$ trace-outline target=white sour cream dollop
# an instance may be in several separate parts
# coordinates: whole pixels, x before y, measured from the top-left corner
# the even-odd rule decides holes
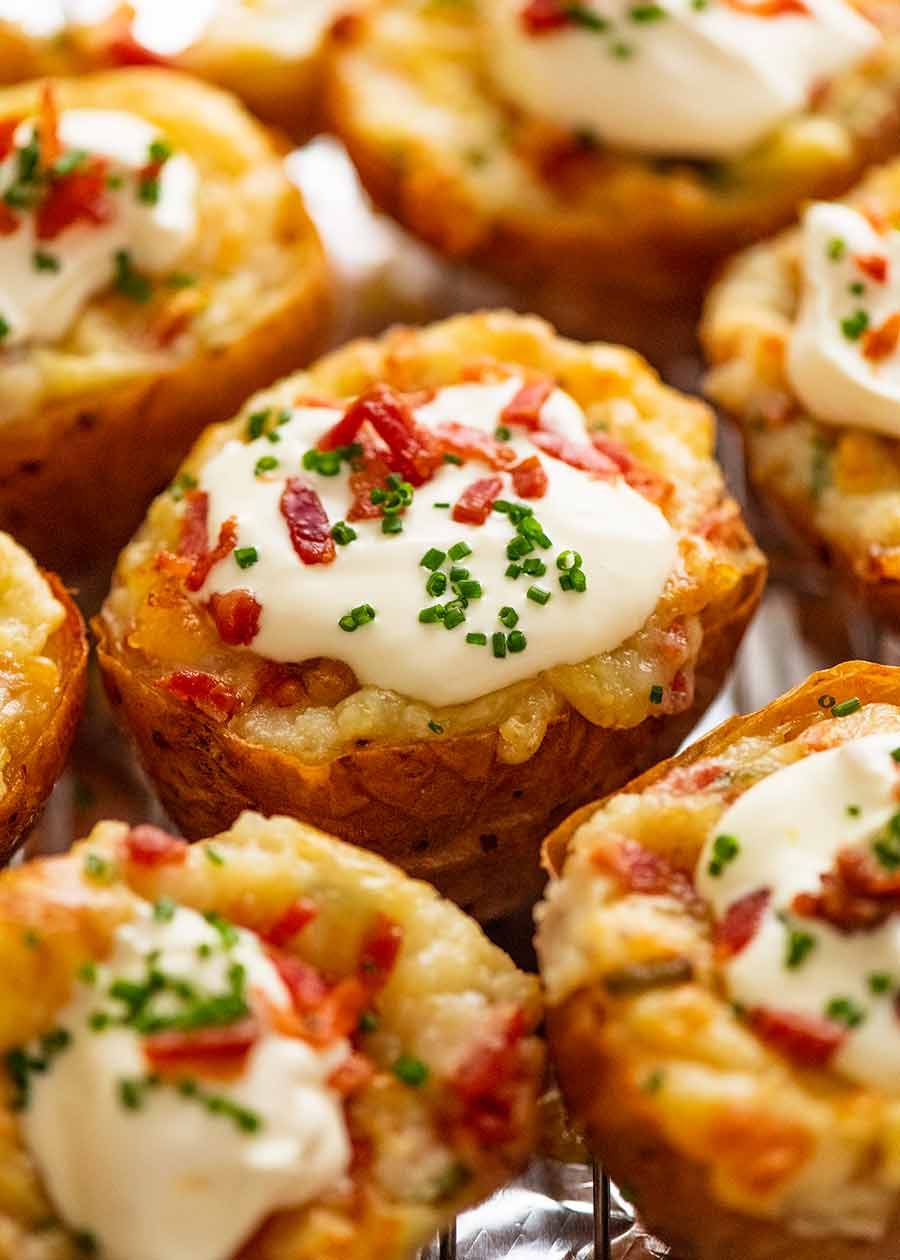
[[[231,1115],[211,1112],[199,1097],[185,1097],[173,1083],[143,1090],[138,1107],[122,1103],[122,1082],[145,1079],[149,1069],[139,1036],[129,1028],[114,1026],[94,1032],[88,1023],[93,1012],[123,1010],[106,996],[114,979],[142,981],[154,950],[157,970],[217,994],[228,987],[228,969],[236,963],[245,968],[247,993],[262,992],[275,1007],[290,1008],[288,993],[256,936],[240,930],[236,943],[226,949],[221,934],[196,912],[178,907],[169,921],[159,922],[147,905],[137,919],[118,928],[113,951],[93,983],[82,982],[58,1020],[72,1040],[53,1057],[49,1071],[32,1077],[30,1101],[21,1118],[25,1141],[39,1168],[52,1201],[68,1227],[93,1235],[103,1260],[230,1260],[269,1214],[279,1209],[299,1206],[340,1186],[350,1164],[350,1147],[340,1098],[327,1086],[329,1076],[350,1051],[345,1041],[324,1052],[265,1029],[239,1077],[220,1080],[190,1074],[201,1090],[224,1098],[258,1118],[256,1131],[244,1131]]]
[[[838,853],[847,846],[870,846],[898,811],[898,765],[892,754],[900,745],[900,730],[868,736],[807,757],[775,773],[750,788],[726,811],[704,849],[697,872],[697,887],[720,921],[738,899],[766,888],[772,891],[760,924],[750,943],[723,967],[729,996],[749,1010],[759,1007],[821,1019],[836,1017],[841,1028],[846,1012],[855,1012],[860,1022],[850,1028],[831,1065],[859,1083],[896,1092],[900,1087],[900,1021],[894,1001],[900,988],[900,915],[893,914],[879,927],[845,933],[823,920],[796,915],[791,907],[796,894],[821,892],[821,877],[834,868]],[[732,837],[740,848],[717,876],[710,871],[716,836]],[[787,962],[791,931],[799,931],[813,938],[802,958],[791,966]],[[880,981],[873,992],[872,977],[887,977]]]
[[[651,5],[628,0],[587,0],[576,7],[583,20],[534,34],[523,20],[527,0],[496,0],[485,7],[490,43],[489,64],[502,94],[531,116],[540,116],[569,129],[588,131],[610,145],[644,153],[699,158],[729,158],[759,142],[790,115],[803,109],[815,85],[862,62],[882,41],[879,32],[842,0],[806,0],[807,11],[761,17],[720,0],[697,6],[690,0],[657,0]]]
[[[116,274],[116,256],[125,250],[132,267],[140,273],[163,274],[174,269],[196,236],[196,167],[186,155],[175,153],[163,163],[158,179],[158,197],[152,204],[138,196],[138,175],[148,164],[151,143],[160,139],[160,132],[143,119],[124,111],[75,109],[60,114],[59,135],[64,148],[107,159],[113,185],[106,190],[109,218],[103,223],[77,221],[49,240],[38,240],[36,214],[29,209],[17,210],[18,228],[0,236],[0,315],[5,323],[0,348],[33,342],[53,342],[64,335],[90,297],[111,285]],[[0,197],[15,183],[19,167],[18,150],[31,139],[34,123],[24,122],[16,135],[16,147],[0,165]]]
[[[383,687],[438,707],[468,702],[557,665],[577,663],[618,646],[641,627],[655,607],[677,558],[676,536],[660,510],[619,478],[607,482],[537,450],[524,428],[515,428],[504,441],[522,460],[538,454],[550,482],[545,497],[528,501],[552,545],[529,554],[546,565],[545,575],[509,578],[507,547],[516,533],[507,515],[492,511],[483,525],[457,524],[450,511],[465,489],[484,477],[499,476],[504,499],[518,501],[508,472],[494,473],[481,461],[442,465],[431,481],[416,490],[399,535],[384,535],[380,520],[353,522],[358,539],[338,549],[333,564],[304,565],[295,553],[279,505],[287,476],[301,476],[317,491],[331,524],[346,519],[350,496],[346,463],[337,477],[303,472],[302,457],[343,414],[318,407],[298,407],[276,431],[280,440],[231,441],[203,468],[199,487],[209,495],[209,533],[211,545],[227,517],[238,518],[238,548],[255,547],[259,560],[243,570],[231,556],[217,565],[196,598],[201,602],[237,588],[249,590],[263,608],[252,650],[282,663],[324,657],[348,662],[361,684]],[[414,413],[419,424],[429,428],[450,420],[492,435],[523,380],[512,378],[495,384],[466,384],[445,388]],[[420,563],[431,548],[448,555],[441,569],[450,577],[451,549],[462,542],[472,551],[455,562],[481,583],[482,595],[470,601],[465,622],[452,629],[418,621],[420,609],[455,598],[450,588],[438,599],[425,593],[429,570]],[[571,396],[557,389],[541,409],[542,426],[583,445],[589,441],[583,412]],[[556,557],[568,549],[581,554],[587,585],[585,592],[560,589]],[[338,627],[341,617],[364,603],[376,609],[376,619],[349,634]],[[527,648],[496,657],[491,636],[514,629],[527,638]],[[259,459],[277,460],[277,467],[263,478],[254,474]],[[551,596],[541,605],[527,594],[534,585]],[[469,633],[485,634],[485,646],[466,642]],[[511,609],[516,619],[499,620],[501,608]]]
[[[878,231],[864,215],[847,205],[817,202],[807,210],[802,225],[804,289],[800,309],[789,343],[787,373],[794,392],[815,419],[842,426],[861,427],[892,436],[900,436],[900,342],[873,356],[872,339],[895,315],[900,317],[900,231],[888,226]],[[884,264],[883,280],[877,269]]]

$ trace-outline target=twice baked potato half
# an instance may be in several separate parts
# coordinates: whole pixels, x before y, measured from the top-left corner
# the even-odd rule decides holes
[[[699,294],[716,263],[735,249],[791,221],[803,200],[846,189],[869,162],[897,151],[896,113],[900,96],[900,26],[895,5],[831,0],[815,4],[721,0],[693,5],[677,0],[647,6],[609,0],[573,5],[556,0],[466,0],[447,5],[420,0],[381,0],[335,24],[328,74],[327,109],[373,198],[420,237],[450,257],[470,259],[514,281],[567,293],[569,303],[597,302],[594,287],[605,285],[662,300]]]
[[[616,795],[579,812],[548,839],[545,854],[553,877],[538,915],[537,944],[546,994],[551,1047],[565,1096],[594,1150],[635,1201],[643,1222],[689,1260],[882,1260],[900,1247],[897,1102],[898,1017],[897,780],[900,757],[900,670],[853,661],[817,675],[754,715],[732,719],[679,757],[660,765]]]
[[[170,814],[191,838],[226,825],[245,807],[297,816],[382,853],[485,919],[532,900],[541,884],[537,847],[549,820],[675,749],[721,685],[762,587],[765,568],[713,461],[713,417],[703,404],[668,390],[632,351],[564,341],[539,320],[489,312],[350,344],[249,402],[237,419],[204,435],[123,556],[96,628],[107,690]]]
[[[132,69],[48,84],[32,83],[0,91],[0,521],[43,561],[64,568],[98,559],[123,543],[203,426],[230,415],[248,393],[299,362],[318,344],[327,310],[326,267],[318,237],[267,133],[227,94],[170,71]]]
[[[746,450],[749,477],[762,500],[849,581],[865,606],[894,625],[900,625],[900,395],[898,383],[900,314],[900,162],[874,170],[844,201],[814,203],[806,211],[801,225],[735,258],[709,296],[701,332],[710,365],[706,391],[739,424]]]
[[[9,1256],[74,1260],[90,1246],[108,1260],[152,1260],[168,1254],[213,1260],[405,1260],[455,1213],[490,1193],[521,1169],[533,1148],[544,1055],[534,1032],[540,1016],[539,987],[458,910],[384,861],[289,819],[243,815],[232,830],[192,847],[153,827],[104,822],[63,858],[37,860],[0,875],[0,935],[8,979],[0,1020],[3,1190],[0,1196],[0,1251]]]
[[[0,81],[10,83],[50,75],[71,75],[126,66],[161,66],[191,74],[236,94],[257,117],[299,139],[308,135],[317,121],[321,61],[326,31],[338,8],[339,0],[194,0],[181,7],[149,0],[120,4],[112,0],[106,5],[69,3],[56,28],[39,17],[24,0],[20,22],[0,20]]]
[[[84,623],[68,592],[56,576],[39,570],[30,556],[7,535],[0,533],[0,861],[8,861],[34,824],[54,784],[63,771],[81,713],[84,699],[88,650]]]

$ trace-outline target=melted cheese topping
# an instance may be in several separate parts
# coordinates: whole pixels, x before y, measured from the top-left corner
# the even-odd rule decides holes
[[[791,906],[798,893],[820,893],[822,876],[833,870],[840,850],[857,845],[872,854],[900,823],[897,794],[898,764],[893,755],[900,745],[900,730],[868,736],[808,757],[774,773],[746,791],[722,816],[702,855],[697,871],[697,887],[720,921],[739,899],[767,888],[771,895],[754,937],[723,969],[730,998],[748,1009],[765,1008],[829,1021],[847,1034],[831,1062],[834,1068],[860,1083],[896,1092],[900,1083],[900,1023],[895,1002],[900,986],[900,916],[892,914],[879,926],[847,933],[818,918],[801,917]]]
[[[542,117],[569,129],[590,131],[601,141],[639,152],[700,158],[728,158],[746,150],[807,104],[813,87],[861,62],[882,41],[879,32],[842,0],[805,0],[805,7],[767,17],[731,0],[658,0],[650,5],[627,0],[586,0],[581,5],[558,5],[563,21],[537,31],[527,20],[528,9],[555,7],[550,4],[528,5],[525,0],[498,0],[485,7],[490,41],[490,66],[501,92],[530,116]]]
[[[232,944],[197,912],[176,907],[162,916],[144,904],[137,919],[118,928],[111,956],[95,975],[84,977],[58,1021],[69,1043],[52,1055],[47,1072],[32,1075],[29,1102],[21,1118],[25,1140],[41,1172],[52,1200],[69,1228],[91,1234],[105,1260],[229,1260],[269,1214],[279,1209],[301,1205],[340,1185],[349,1166],[350,1146],[340,1099],[326,1083],[349,1050],[345,1041],[324,1052],[265,1028],[238,1077],[206,1079],[190,1073],[147,1086],[148,1065],[138,1031],[116,1021],[128,1004],[109,995],[115,981],[144,985],[149,970],[214,996],[231,990],[236,967],[243,968],[247,996],[263,994],[276,1007],[289,1009],[290,997],[255,935],[235,930]],[[165,992],[154,999],[154,1015],[179,1009],[176,998]],[[90,1026],[98,1011],[115,1017],[99,1032]]]
[[[790,339],[787,363],[790,385],[814,418],[833,424],[870,429],[893,436],[900,436],[900,231],[887,225],[880,231],[859,211],[841,204],[818,203],[809,208],[802,223],[804,290],[800,311]]]
[[[0,234],[0,347],[36,342],[53,342],[64,335],[89,299],[116,281],[127,292],[135,273],[163,274],[172,271],[196,235],[196,169],[184,154],[168,156],[148,186],[144,173],[151,159],[151,146],[162,138],[146,120],[122,111],[68,110],[59,117],[59,133],[64,159],[78,153],[107,161],[101,223],[81,218],[49,239],[40,239],[38,212],[27,204],[33,193],[42,197],[41,185],[32,178],[23,180],[23,169],[29,170],[28,146],[34,135],[34,123],[25,121],[17,131],[13,150],[0,165],[0,194],[10,206],[15,225]],[[77,178],[79,163],[75,163],[73,179]]]
[[[546,568],[508,577],[511,560],[507,549],[517,533],[507,513],[491,511],[483,525],[460,524],[452,517],[452,507],[474,481],[495,476],[502,482],[501,497],[518,503],[508,471],[494,473],[479,461],[444,465],[415,494],[403,517],[402,533],[384,534],[381,520],[353,522],[356,540],[338,548],[333,564],[303,564],[294,550],[279,506],[287,477],[300,475],[317,491],[331,524],[346,519],[350,498],[347,463],[335,477],[303,472],[303,456],[343,414],[321,408],[299,407],[274,432],[276,444],[264,435],[248,443],[232,439],[202,470],[199,486],[209,495],[209,531],[211,543],[227,517],[238,519],[237,551],[253,547],[256,560],[243,569],[236,554],[218,564],[196,598],[201,602],[238,588],[249,591],[263,608],[252,649],[279,662],[297,662],[321,656],[347,662],[363,685],[384,687],[437,707],[468,702],[559,664],[575,664],[619,645],[643,625],[659,599],[677,556],[676,537],[660,510],[619,479],[603,480],[538,451],[523,428],[502,439],[522,460],[538,454],[549,481],[546,496],[529,502],[550,546],[537,544],[517,563]],[[498,384],[468,384],[445,388],[414,414],[426,429],[450,421],[493,435],[503,412],[523,383],[513,377]],[[589,443],[584,413],[570,396],[556,389],[541,409],[541,426],[581,444]],[[455,600],[453,568],[465,569],[464,581],[478,582],[480,594],[469,595],[464,620],[455,625],[419,620],[420,611]],[[586,590],[563,589],[557,558],[569,550],[579,554]],[[433,570],[421,563],[429,551],[438,551],[446,586],[442,595],[429,595],[425,587]],[[352,609],[370,605],[375,618],[347,633],[338,624]]]

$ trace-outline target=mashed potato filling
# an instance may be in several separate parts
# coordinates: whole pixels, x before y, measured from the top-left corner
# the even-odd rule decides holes
[[[328,1081],[351,1052],[343,1039],[321,1049],[276,1029],[293,1011],[288,990],[257,936],[213,914],[204,916],[164,898],[153,904],[140,900],[135,918],[116,929],[111,953],[103,964],[82,967],[70,1003],[60,1013],[56,1030],[19,1054],[20,1071],[14,1073],[25,1141],[65,1222],[108,1260],[229,1260],[272,1211],[304,1204],[341,1185],[350,1163],[350,1144],[340,1096]],[[196,1043],[196,1060],[181,1052]]]
[[[557,0],[499,0],[485,6],[491,49],[490,63],[500,92],[528,115],[542,117],[569,129],[592,132],[600,141],[639,152],[698,158],[726,158],[740,155],[806,106],[813,88],[860,63],[882,42],[879,32],[843,0],[664,0],[646,5],[628,0],[590,0],[576,5]]]

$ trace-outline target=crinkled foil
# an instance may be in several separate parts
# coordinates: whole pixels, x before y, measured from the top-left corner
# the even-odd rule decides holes
[[[334,343],[356,334],[375,334],[393,322],[421,323],[460,310],[516,303],[512,294],[464,269],[446,267],[387,220],[374,214],[365,202],[348,159],[336,142],[320,138],[289,158],[291,173],[301,186],[333,260],[338,290]],[[666,1246],[643,1231],[629,1202],[593,1166],[536,1158],[523,1176],[456,1221],[455,1229],[426,1249],[420,1260],[675,1260]],[[702,732],[735,712],[758,708],[817,669],[854,656],[899,660],[896,646],[850,618],[852,633],[846,634],[847,612],[811,561],[779,555],[769,523],[748,505],[754,529],[774,554],[773,581],[761,612],[744,645],[731,684],[703,723]],[[72,762],[27,850],[29,854],[59,852],[101,817],[166,822],[122,738],[113,728],[94,676],[87,719],[78,738]],[[677,387],[697,388],[700,370],[698,360],[682,356],[657,365]],[[497,928],[497,938],[519,958],[530,956],[528,921]],[[740,457],[733,438],[724,434],[721,454],[736,493],[742,489]],[[79,594],[86,611],[94,611],[105,590],[106,574],[86,575]]]

